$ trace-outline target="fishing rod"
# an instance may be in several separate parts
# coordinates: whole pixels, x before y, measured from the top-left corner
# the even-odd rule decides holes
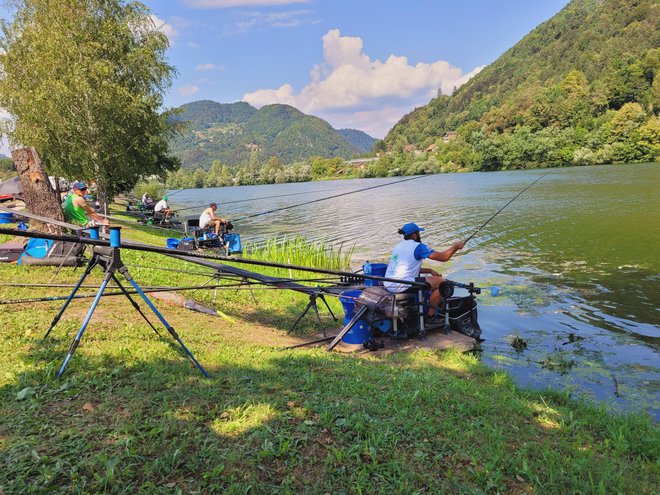
[[[263,291],[286,290],[290,289],[286,287],[280,287],[268,286],[258,287],[264,282],[258,282],[240,281],[242,282],[227,284],[206,284],[194,286],[172,287],[143,287],[143,292],[147,294],[166,292],[176,292],[206,290],[231,290],[235,291],[248,290],[252,291],[257,290]],[[30,298],[0,300],[0,306],[9,305],[59,301],[70,299],[89,299],[98,297],[97,293],[92,294],[81,294],[57,296],[49,296]],[[109,292],[104,292],[100,297],[109,297],[123,295],[129,295],[140,294],[135,290],[125,290],[127,291]],[[321,293],[328,296],[336,297],[340,295],[329,292],[323,292],[323,288],[319,288]],[[86,288],[100,288],[100,286],[83,285]],[[348,296],[342,296],[343,298],[356,300],[358,299]],[[108,285],[107,288],[117,289],[119,286],[112,286]],[[75,287],[72,283],[69,287]]]
[[[293,208],[307,205],[348,195],[391,185],[393,185],[426,177],[425,175],[422,175],[384,184],[381,184],[364,188],[318,199],[306,202],[274,209],[237,218],[230,220],[232,223],[268,214]]]
[[[232,201],[222,202],[222,205],[234,204],[239,203],[254,201],[284,197],[291,196],[306,194],[325,192],[338,189],[339,188],[328,189],[315,191],[305,191],[301,192],[276,195],[254,198],[245,199]],[[172,210],[176,212],[185,211],[191,209],[201,208],[208,205],[208,202],[188,207],[180,208]]]
[[[193,252],[177,252],[172,249],[137,243],[128,241],[121,244],[121,248],[167,255],[185,261],[200,264],[202,260],[230,262],[234,263],[293,270],[355,278],[372,280],[384,282],[406,283],[412,287],[426,287],[426,283],[413,281],[403,281],[399,279],[352,273],[339,270],[335,270],[272,262],[219,255],[211,255]],[[111,247],[109,240],[97,240],[85,237],[25,231],[0,227],[0,234],[4,234],[23,237],[47,239],[91,245],[96,246]],[[281,279],[282,284],[290,279]]]
[[[136,226],[140,226],[155,229],[163,230],[173,232],[182,233],[182,231],[174,227],[164,227],[157,225],[152,225],[144,223],[137,222],[132,219],[123,218],[109,215],[100,214],[100,216],[113,221],[117,223],[121,223],[129,225],[134,227]]]
[[[534,184],[538,182],[543,178],[551,172],[546,172],[545,174],[535,180],[521,191],[493,215],[463,242],[465,244],[471,239],[491,221],[510,204],[527,190],[533,186]]]
[[[173,196],[189,189],[183,189],[173,191],[175,192],[170,193],[166,192],[167,193],[163,196],[168,196],[168,199],[171,196]]]

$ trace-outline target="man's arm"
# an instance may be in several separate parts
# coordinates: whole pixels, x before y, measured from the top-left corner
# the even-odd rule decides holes
[[[428,258],[433,260],[444,262],[449,260],[456,252],[464,247],[464,243],[461,241],[457,241],[459,242],[454,243],[451,247],[445,250],[440,252],[435,250]]]
[[[97,220],[101,220],[103,218],[97,214],[87,203],[84,198],[79,196],[75,196],[72,201],[74,205],[82,207],[89,216]]]
[[[216,215],[212,212],[211,214],[212,218],[212,220],[216,220],[222,222],[222,223],[226,223],[228,222],[224,219],[220,217],[214,216]]]

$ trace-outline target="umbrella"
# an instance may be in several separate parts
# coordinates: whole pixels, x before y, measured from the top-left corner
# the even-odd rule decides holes
[[[18,195],[22,193],[23,189],[22,185],[18,176],[16,176],[0,184],[0,195]]]

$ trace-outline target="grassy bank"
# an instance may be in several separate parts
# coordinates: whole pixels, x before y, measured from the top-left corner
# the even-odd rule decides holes
[[[46,342],[39,339],[63,302],[0,306],[0,360],[3,364],[0,386],[0,493],[404,493],[657,493],[659,436],[656,425],[643,416],[613,416],[599,409],[572,402],[564,393],[522,391],[504,374],[485,368],[475,356],[446,352],[396,353],[388,357],[360,357],[311,349],[279,352],[276,347],[287,341],[286,331],[307,303],[306,296],[282,291],[254,291],[260,304],[254,305],[248,291],[220,291],[217,306],[235,322],[157,303],[183,340],[213,377],[205,380],[170,339],[158,337],[123,298],[104,298],[62,380],[54,377],[92,300],[75,301]],[[125,252],[124,258],[135,279],[143,285],[183,285],[205,282],[209,276],[202,268],[147,253]],[[55,269],[0,265],[0,282],[47,282]],[[0,285],[0,300],[68,293],[69,289],[13,288]],[[124,236],[162,246],[169,233],[144,229],[124,232]],[[55,281],[74,282],[81,272],[65,268]],[[211,304],[212,292],[197,291],[194,299]],[[319,330],[313,318],[306,318],[303,331]],[[90,277],[89,284],[101,281],[100,269]],[[154,268],[195,270],[195,274]],[[326,318],[327,328],[338,326]]]

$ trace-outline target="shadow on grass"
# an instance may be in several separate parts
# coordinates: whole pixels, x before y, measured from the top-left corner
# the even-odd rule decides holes
[[[388,360],[368,360],[317,351],[276,352],[255,346],[229,346],[216,342],[201,348],[202,335],[194,339],[197,356],[213,377],[205,380],[187,360],[154,338],[138,338],[130,328],[105,341],[94,337],[77,351],[62,380],[54,378],[68,343],[62,337],[45,346],[20,338],[10,339],[12,364],[0,389],[2,421],[0,425],[0,487],[6,493],[206,493],[323,493],[327,492],[368,493],[458,492],[561,493],[612,491],[651,493],[654,482],[658,432],[647,420],[609,416],[603,412],[575,405],[558,396],[520,392],[504,375],[488,371],[476,360],[450,354],[448,363],[431,352]],[[464,367],[461,377],[451,368]]]

